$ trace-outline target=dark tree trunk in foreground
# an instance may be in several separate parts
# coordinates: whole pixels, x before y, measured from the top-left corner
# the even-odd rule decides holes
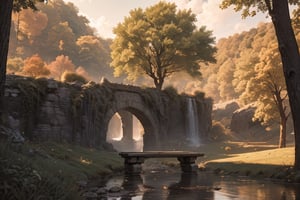
[[[275,29],[283,65],[283,70],[286,82],[290,105],[294,124],[295,142],[295,162],[294,166],[296,170],[300,170],[300,62],[298,46],[295,37],[292,27],[291,22],[288,5],[288,0],[277,0],[269,1],[265,0],[268,3],[272,2],[273,7],[269,7],[269,12],[272,18]]]
[[[0,118],[1,116],[2,117],[3,108],[4,94],[5,85],[6,73],[6,67],[8,51],[9,43],[9,39],[11,23],[11,18],[13,6],[13,0],[2,0],[0,4],[0,55]],[[1,117],[0,119],[0,123],[1,121]]]

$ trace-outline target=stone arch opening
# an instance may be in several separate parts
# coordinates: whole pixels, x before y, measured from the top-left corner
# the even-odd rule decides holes
[[[118,151],[143,151],[143,139],[144,129],[141,123],[136,116],[129,112],[124,110],[122,110],[115,113],[110,120],[108,126],[108,128],[106,136],[106,140],[107,142],[112,144],[114,148]]]
[[[158,140],[156,135],[157,131],[156,130],[155,123],[146,113],[139,110],[131,107],[130,107],[120,109],[110,110],[107,118],[107,129],[106,133],[107,141],[113,145],[117,151],[143,151],[144,149],[148,149],[149,143],[151,146],[155,146]],[[111,131],[116,132],[111,134]],[[112,140],[113,136],[115,139]]]

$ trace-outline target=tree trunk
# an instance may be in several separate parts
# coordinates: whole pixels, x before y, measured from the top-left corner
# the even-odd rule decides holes
[[[0,6],[0,55],[0,124],[2,118],[4,102],[4,94],[6,75],[6,68],[8,51],[9,43],[9,39],[11,23],[11,18],[13,6],[13,0],[3,0],[5,1],[1,1]]]
[[[279,148],[285,148],[286,146],[286,118],[285,118],[281,120],[280,129],[280,135],[279,144]]]
[[[162,90],[162,86],[163,86],[164,79],[160,78],[154,78],[154,80],[153,78],[156,89],[161,90]]]
[[[300,62],[298,46],[295,37],[291,24],[290,14],[289,13],[288,0],[272,0],[273,7],[270,13],[275,29],[278,42],[279,49],[283,65],[283,70],[286,82],[290,105],[294,124],[295,142],[295,161],[294,166],[296,170],[300,170]]]
[[[284,98],[281,97],[281,90],[275,83],[274,86],[274,91],[275,99],[280,116],[280,131],[279,146],[277,147],[281,148],[285,148],[286,146],[286,126],[288,117],[287,116],[285,112],[285,107],[283,103],[284,99]]]

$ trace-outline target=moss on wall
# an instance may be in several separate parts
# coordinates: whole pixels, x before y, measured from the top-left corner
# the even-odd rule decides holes
[[[9,87],[14,89],[19,92],[18,94],[20,97],[16,103],[11,106],[6,106],[6,113],[13,116],[14,118],[18,118],[20,121],[20,131],[24,133],[27,138],[32,139],[32,134],[35,124],[36,120],[36,114],[38,111],[46,93],[47,84],[47,80],[42,78],[38,79],[30,78],[19,77],[10,80],[10,84]],[[8,97],[9,102],[13,97]],[[20,115],[18,116],[14,116],[15,115]]]
[[[72,98],[72,115],[74,119],[74,133],[79,134],[80,139],[80,143],[86,145],[91,146],[95,146],[95,144],[104,143],[105,139],[101,133],[104,125],[100,122],[104,122],[104,116],[107,111],[110,107],[112,102],[113,95],[113,91],[109,88],[105,86],[101,86],[93,82],[90,82],[82,86],[81,90],[73,93]],[[90,138],[94,138],[93,142]]]

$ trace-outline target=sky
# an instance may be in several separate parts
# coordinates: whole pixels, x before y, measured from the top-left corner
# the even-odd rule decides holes
[[[197,26],[206,26],[208,30],[213,30],[213,35],[217,40],[221,38],[245,31],[257,26],[261,22],[270,22],[270,18],[266,18],[266,14],[258,14],[257,16],[244,19],[241,18],[241,14],[236,12],[231,8],[224,10],[219,9],[219,5],[222,0],[164,0],[170,2],[175,2],[178,9],[191,9],[193,13],[197,15]],[[119,23],[123,23],[124,17],[129,16],[130,9],[131,10],[139,7],[144,9],[159,2],[161,0],[64,0],[67,2],[72,2],[79,10],[80,15],[86,16],[90,20],[90,25],[96,29],[101,37],[106,38],[113,38],[113,28]]]

